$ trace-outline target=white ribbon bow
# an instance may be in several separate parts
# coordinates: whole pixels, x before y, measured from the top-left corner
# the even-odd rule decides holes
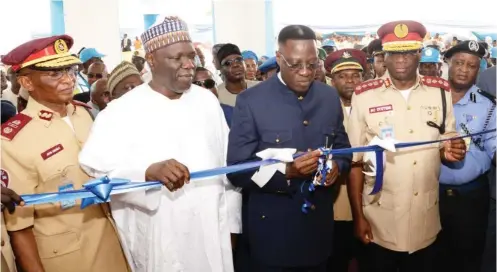
[[[380,138],[376,136],[369,142],[368,146],[372,146],[377,145],[383,148],[388,151],[392,152],[396,152],[395,145],[398,141],[392,138],[380,139]],[[371,165],[371,172],[367,172],[363,171],[364,174],[371,177],[375,177],[376,175],[377,162],[376,159],[376,153],[374,152],[366,152],[363,158],[363,162],[364,162]],[[383,169],[385,169],[386,165],[386,155],[384,151],[383,153]]]
[[[257,153],[256,156],[262,159],[262,160],[273,159],[281,161],[281,162],[265,166],[261,166],[257,172],[253,175],[251,179],[261,188],[267,184],[277,171],[286,174],[286,163],[293,162],[293,156],[296,152],[296,149],[288,148],[271,148],[264,150]]]

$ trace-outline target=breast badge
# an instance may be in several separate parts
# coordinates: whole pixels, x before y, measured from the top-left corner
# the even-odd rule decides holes
[[[6,187],[8,187],[9,181],[9,175],[7,171],[3,169],[1,169],[0,172],[0,176],[1,186]]]

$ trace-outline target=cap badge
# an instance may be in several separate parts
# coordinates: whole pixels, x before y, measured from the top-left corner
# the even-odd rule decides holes
[[[63,39],[57,39],[54,44],[54,48],[56,53],[59,54],[67,53],[68,51],[68,47],[66,43]]]
[[[397,24],[394,29],[394,33],[396,37],[400,38],[404,38],[408,35],[409,31],[407,25],[403,24]]]
[[[432,56],[432,52],[431,49],[427,49],[425,52],[425,56],[429,56],[427,57]]]
[[[470,51],[477,52],[479,49],[479,44],[475,41],[470,41],[468,45]]]
[[[349,52],[345,51],[342,56],[342,58],[350,58],[351,56],[351,54]]]

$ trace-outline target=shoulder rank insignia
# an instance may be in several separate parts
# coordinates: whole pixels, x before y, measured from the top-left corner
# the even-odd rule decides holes
[[[12,140],[24,126],[28,124],[32,119],[31,117],[21,113],[16,115],[3,124],[1,126],[1,135],[5,138],[9,140]]]
[[[479,94],[490,100],[495,106],[496,103],[496,97],[491,94],[481,90],[482,89],[479,89],[477,90],[478,94]]]
[[[92,107],[85,103],[79,102],[81,101],[73,100],[70,102],[75,106],[79,106],[83,107],[87,109],[92,109]]]
[[[432,87],[440,88],[445,90],[446,91],[450,92],[450,85],[448,81],[442,78],[436,77],[427,76],[423,76],[421,79],[422,83],[427,86]]]
[[[355,90],[355,94],[358,95],[366,91],[373,89],[375,89],[383,85],[384,83],[385,82],[381,79],[372,79],[374,80],[370,80],[363,82],[356,87]]]

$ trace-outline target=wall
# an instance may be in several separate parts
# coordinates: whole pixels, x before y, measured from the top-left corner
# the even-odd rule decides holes
[[[104,60],[108,66],[109,71],[119,63],[121,62],[122,57],[120,47],[121,38],[119,32],[119,0],[64,0],[64,13],[65,29],[66,33],[74,38],[75,42],[72,52],[77,52],[82,47],[94,47],[100,52],[106,55]]]

